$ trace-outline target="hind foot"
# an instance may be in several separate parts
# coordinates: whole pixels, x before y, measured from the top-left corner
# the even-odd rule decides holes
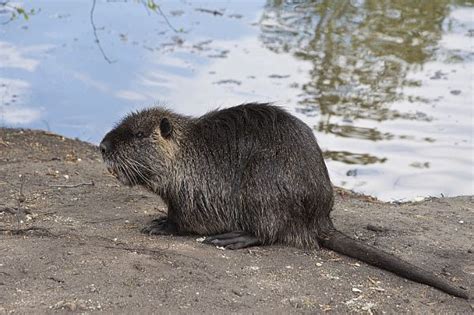
[[[151,221],[151,223],[147,226],[142,229],[141,232],[150,235],[172,235],[177,234],[177,229],[175,224],[169,221],[167,217],[162,217]]]
[[[231,232],[207,237],[203,242],[204,243],[213,245],[223,247],[227,249],[240,249],[253,246],[257,246],[262,243],[254,236],[242,231],[235,231]]]

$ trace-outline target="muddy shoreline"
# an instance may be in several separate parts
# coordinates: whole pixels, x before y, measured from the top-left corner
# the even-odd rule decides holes
[[[195,237],[154,237],[141,234],[140,229],[147,221],[165,213],[167,208],[158,198],[141,189],[123,187],[107,173],[95,146],[46,132],[0,128],[0,292],[0,313],[21,313],[82,312],[103,311],[107,312],[238,313],[309,313],[334,312],[391,313],[398,312],[467,313],[474,311],[472,302],[452,297],[435,289],[400,278],[392,274],[327,250],[307,251],[282,246],[260,247],[237,251],[223,251],[197,242]],[[342,231],[418,265],[472,290],[474,282],[474,227],[474,196],[463,196],[451,198],[432,198],[419,202],[391,204],[338,189],[335,209],[333,215],[336,226]]]

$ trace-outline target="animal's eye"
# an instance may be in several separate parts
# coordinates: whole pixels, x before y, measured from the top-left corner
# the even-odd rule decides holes
[[[140,131],[136,133],[135,136],[140,139],[143,138],[144,138],[144,133]]]

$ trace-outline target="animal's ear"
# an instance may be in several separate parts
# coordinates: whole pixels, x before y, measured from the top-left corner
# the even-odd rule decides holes
[[[160,132],[162,137],[166,139],[167,139],[171,136],[173,129],[173,127],[170,121],[166,118],[162,118],[160,122]]]

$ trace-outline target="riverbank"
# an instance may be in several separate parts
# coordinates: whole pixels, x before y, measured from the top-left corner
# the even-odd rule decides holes
[[[235,313],[354,312],[374,313],[389,312],[469,313],[473,311],[472,302],[452,297],[435,289],[400,278],[392,274],[327,250],[307,251],[282,246],[260,247],[236,251],[220,250],[197,242],[195,237],[158,237],[142,235],[139,230],[146,222],[166,212],[166,207],[155,196],[141,189],[122,187],[106,170],[95,146],[46,132],[0,128],[0,292],[0,313],[48,312],[64,310],[86,312],[101,310],[108,312],[142,313],[151,312]],[[473,246],[474,196],[447,198],[431,198],[421,202],[395,204],[387,203],[338,189],[335,209],[333,215],[336,226],[345,233],[396,255],[472,290],[474,282]]]

